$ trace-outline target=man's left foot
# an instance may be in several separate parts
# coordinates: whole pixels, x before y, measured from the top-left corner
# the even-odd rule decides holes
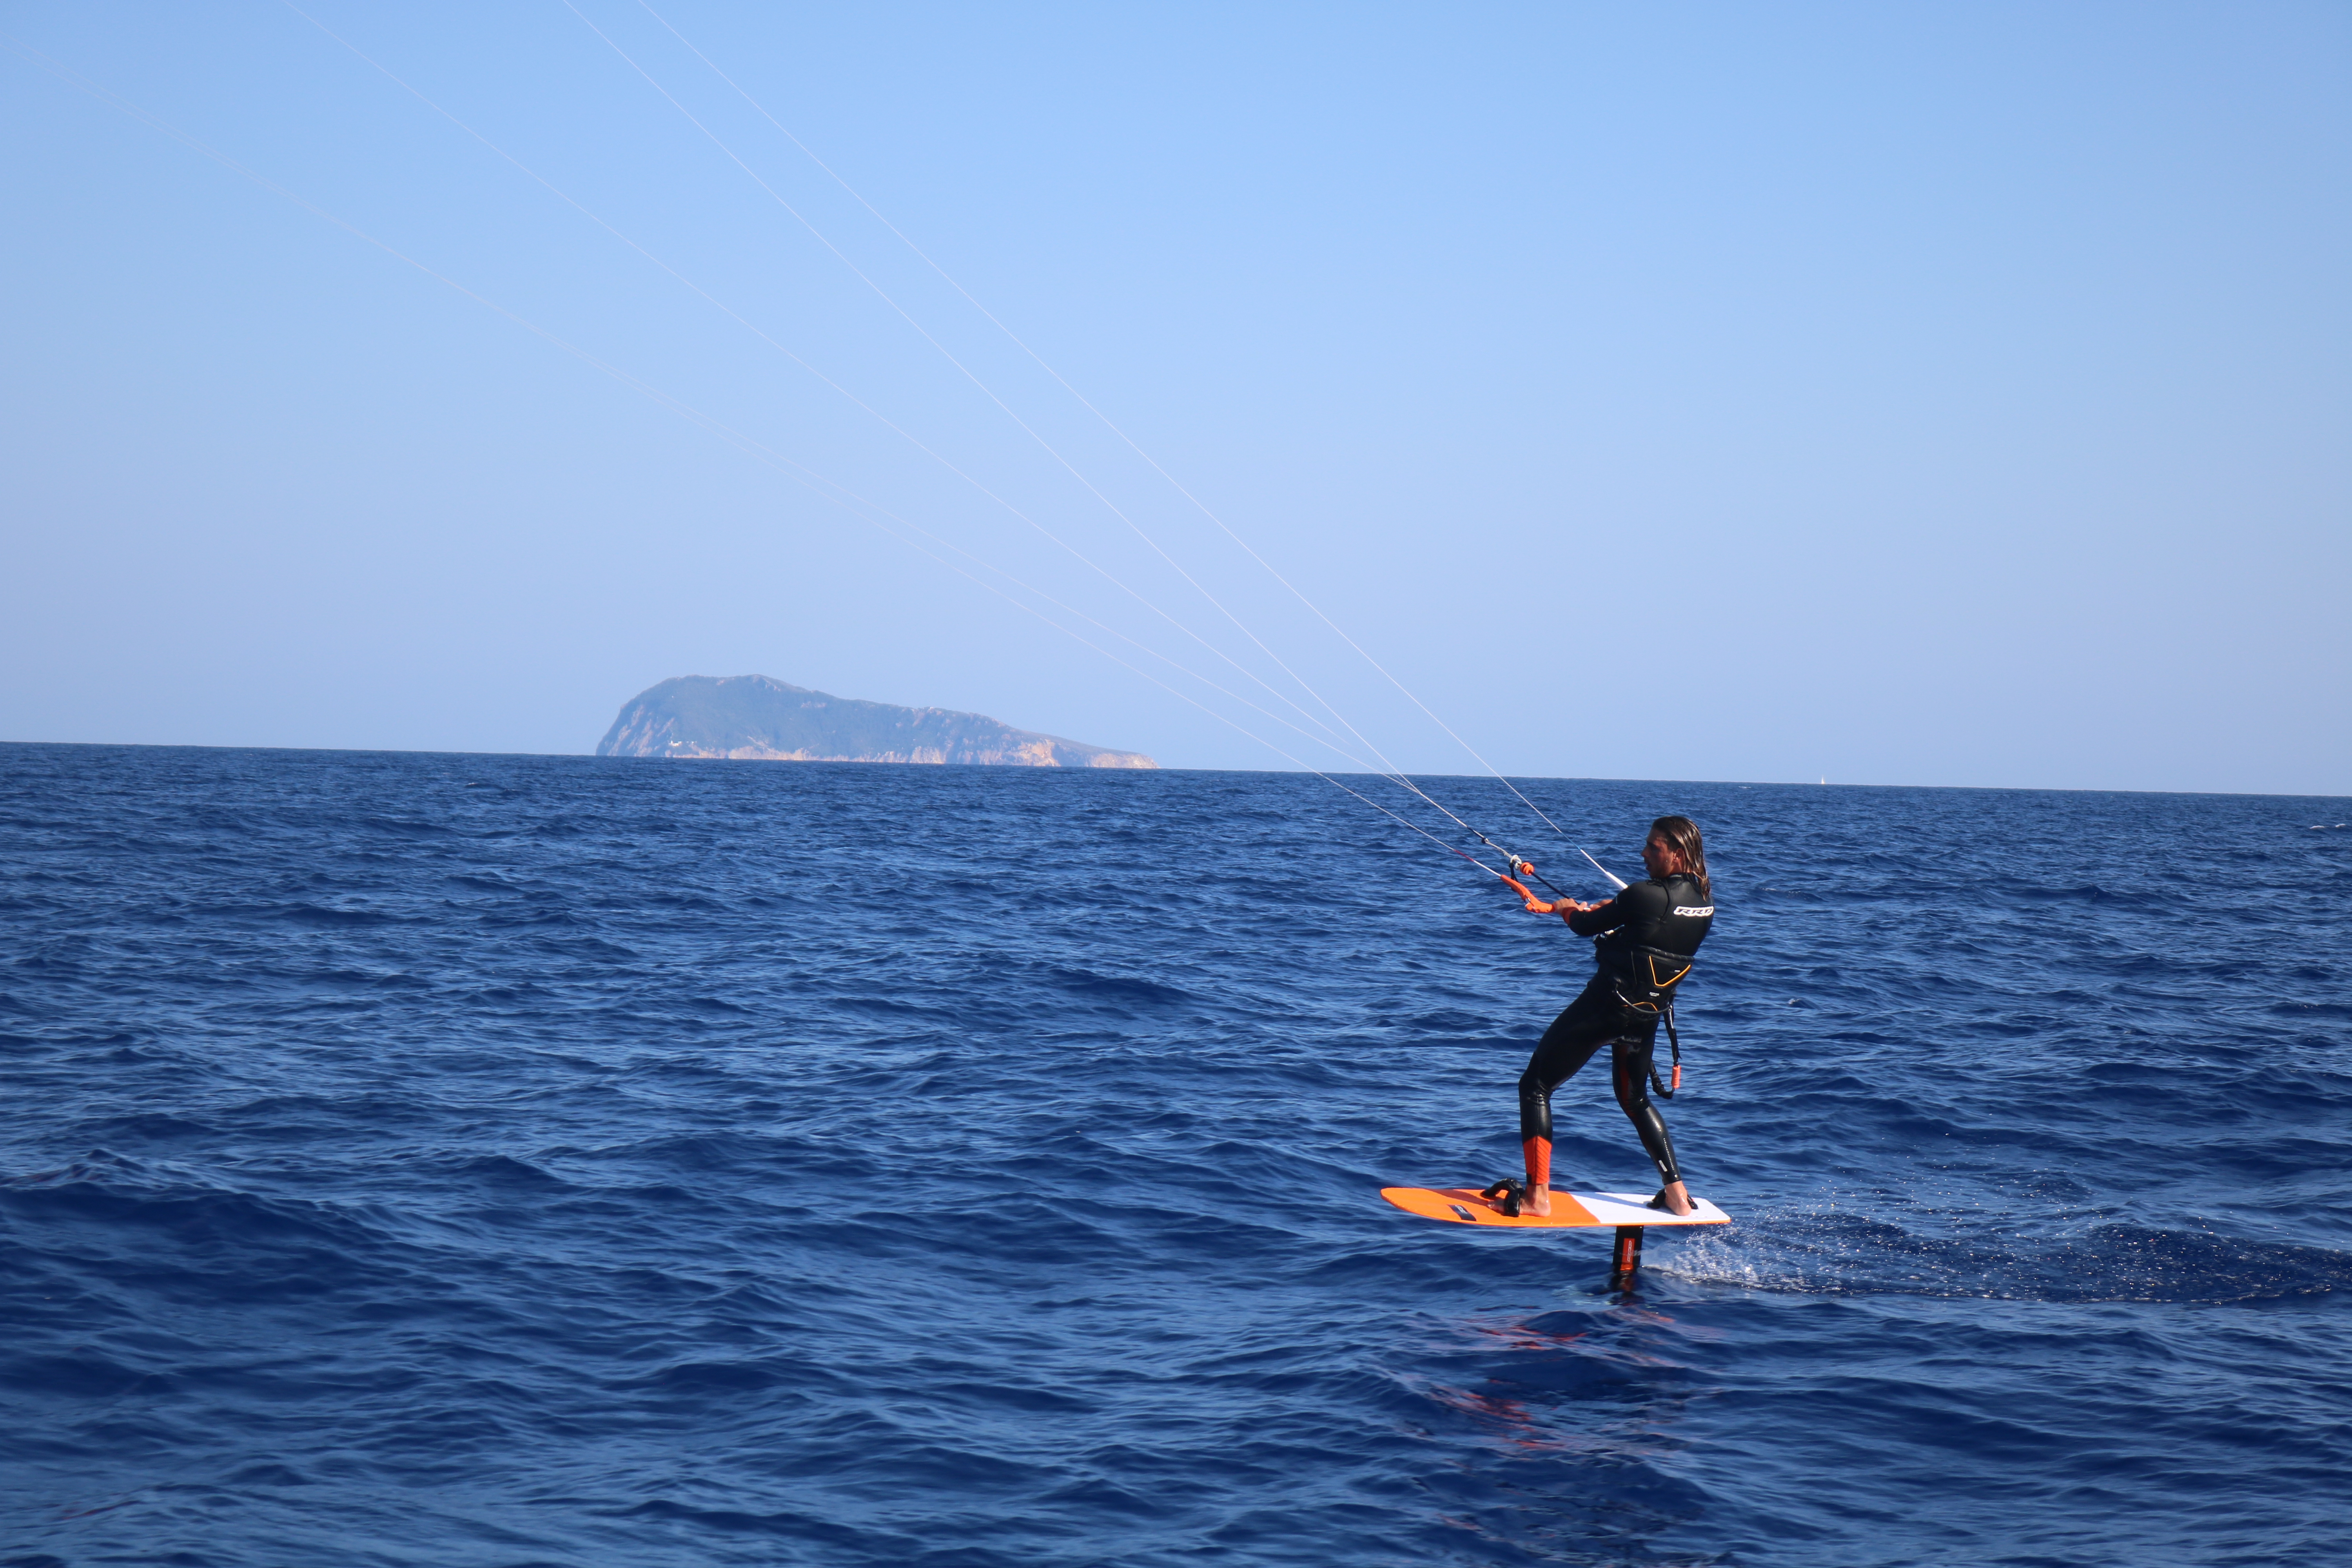
[[[1696,1210],[1683,1183],[1676,1182],[1662,1189],[1650,1202],[1647,1206],[1664,1211],[1677,1216],[1686,1216]]]

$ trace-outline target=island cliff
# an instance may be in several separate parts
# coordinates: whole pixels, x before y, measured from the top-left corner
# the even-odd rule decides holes
[[[755,674],[731,678],[686,677],[662,681],[625,704],[595,752],[600,756],[1139,768],[1157,768],[1154,759],[1015,729],[978,714],[842,699]]]

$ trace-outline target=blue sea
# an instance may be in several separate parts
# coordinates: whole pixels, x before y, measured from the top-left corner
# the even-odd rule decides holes
[[[533,1568],[687,1564],[2334,1565],[2352,1561],[2352,804],[2341,799],[1548,781],[1522,787],[1624,872],[1652,816],[1686,811],[1706,827],[1720,917],[1685,1000],[1685,1089],[1666,1110],[1693,1185],[1736,1223],[1652,1240],[1634,1289],[1606,1289],[1607,1233],[1482,1233],[1398,1213],[1381,1185],[1483,1184],[1517,1169],[1515,1080],[1533,1040],[1590,970],[1585,945],[1475,872],[1312,776],[9,745],[0,748],[0,1563]],[[1560,1184],[1646,1191],[1654,1176],[1594,1068],[1559,1093]],[[1432,786],[1580,894],[1601,887],[1491,779]]]

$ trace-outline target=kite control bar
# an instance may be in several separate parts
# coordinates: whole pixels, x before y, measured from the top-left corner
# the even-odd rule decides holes
[[[1493,840],[1475,827],[1465,823],[1465,826],[1486,846],[1502,857],[1514,875],[1502,879],[1517,888],[1531,900],[1538,901],[1517,878],[1525,878],[1539,882],[1558,898],[1566,898],[1570,896],[1542,877],[1532,863]]]
[[[1541,877],[1531,863],[1505,849],[1504,857],[1513,875],[1496,874],[1499,879],[1522,895],[1530,909],[1558,901],[1570,900],[1570,896]],[[1545,900],[1533,892],[1519,878],[1525,878],[1540,882],[1555,896],[1554,900]]]

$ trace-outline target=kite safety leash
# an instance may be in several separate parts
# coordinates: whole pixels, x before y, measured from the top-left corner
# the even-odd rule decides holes
[[[1678,1033],[1675,1026],[1674,1004],[1669,1000],[1664,1011],[1664,1021],[1669,1038],[1672,1055],[1671,1082],[1662,1079],[1653,1062],[1649,1069],[1649,1075],[1654,1092],[1662,1099],[1672,1100],[1681,1087],[1683,1071]]]

